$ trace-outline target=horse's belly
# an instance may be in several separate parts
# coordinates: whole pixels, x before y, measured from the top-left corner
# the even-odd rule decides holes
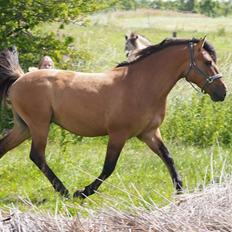
[[[68,115],[67,112],[65,116],[58,117],[54,117],[53,121],[65,129],[69,131],[78,135],[85,136],[93,137],[96,136],[102,136],[107,134],[107,131],[104,125],[104,124],[103,120],[98,117],[82,116],[78,115],[74,116],[75,115]]]

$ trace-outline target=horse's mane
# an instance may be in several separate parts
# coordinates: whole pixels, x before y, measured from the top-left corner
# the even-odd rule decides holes
[[[144,58],[148,56],[165,48],[176,45],[186,44],[190,42],[197,43],[201,40],[197,39],[194,38],[190,40],[188,39],[179,39],[167,38],[158,44],[149,46],[148,47],[141,50],[140,50],[136,53],[137,57],[135,60],[131,61],[124,61],[116,66],[117,67],[121,67],[129,65],[135,63]],[[213,46],[207,41],[204,44],[204,48],[210,55],[214,61],[215,62],[217,61],[217,57],[216,52]]]

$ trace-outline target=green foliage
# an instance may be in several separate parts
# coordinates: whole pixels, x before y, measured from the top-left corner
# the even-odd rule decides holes
[[[199,4],[199,9],[200,13],[205,14],[208,16],[214,17],[217,16],[220,6],[219,2],[210,0],[202,0]]]
[[[176,10],[181,11],[196,12],[212,17],[220,16],[222,15],[227,16],[232,14],[232,2],[230,1],[207,0],[203,0],[199,1],[195,0],[174,0],[176,1],[170,0],[165,1],[163,0],[155,0],[151,1],[147,0],[121,0],[116,2],[114,5],[116,8],[130,10],[128,9],[133,9],[141,7],[160,9],[168,10]]]
[[[55,143],[59,145],[60,148],[61,146],[61,151],[62,153],[66,152],[67,146],[71,144],[76,144],[82,141],[83,136],[80,136],[70,133],[69,132],[54,124],[52,124],[50,129],[49,138],[50,141]]]
[[[182,99],[178,99],[172,102],[172,105],[168,112],[168,116],[161,130],[166,138],[173,141],[181,142],[185,144],[192,144],[204,147],[219,143],[227,146],[232,144],[232,117],[231,119],[232,110],[230,106],[231,99],[231,95],[228,96],[226,101],[222,104],[215,103],[207,96],[203,96],[201,97],[195,94],[192,96],[190,101],[186,101]]]
[[[111,4],[112,7],[114,8],[126,10],[136,9],[138,6],[138,4],[136,0],[129,0],[131,1],[125,0],[113,0]]]
[[[0,108],[0,136],[2,131],[3,133],[7,130],[13,127],[13,122],[12,117],[13,119],[12,111],[10,107],[8,107],[4,109],[2,108]]]
[[[51,23],[55,21],[60,23],[60,29],[64,28],[64,24],[68,23],[72,21],[79,22],[83,22],[85,14],[90,13],[103,8],[106,7],[105,0],[101,0],[96,3],[96,1],[71,0],[66,2],[48,0],[50,1],[33,1],[29,0],[19,1],[10,0],[8,1],[0,1],[0,49],[13,45],[17,46],[20,53],[20,62],[24,65],[22,65],[25,70],[30,66],[37,66],[42,56],[49,55],[53,58],[57,67],[62,68],[72,68],[74,63],[76,67],[74,60],[83,60],[88,59],[88,55],[86,55],[84,51],[75,50],[72,45],[73,41],[73,38],[69,36],[58,36],[59,30],[57,33],[51,32],[44,33],[35,29],[39,24],[47,22]]]

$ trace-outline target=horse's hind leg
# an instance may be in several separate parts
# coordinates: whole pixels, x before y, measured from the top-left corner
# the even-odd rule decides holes
[[[182,182],[180,177],[177,171],[172,157],[168,150],[164,144],[161,137],[159,129],[157,129],[157,130],[154,134],[154,132],[147,133],[140,136],[138,138],[147,144],[152,151],[159,155],[159,156],[163,161],[167,167],[171,176],[173,183],[178,193],[179,192],[182,190]]]
[[[68,191],[63,184],[50,168],[47,163],[45,157],[45,149],[47,142],[47,140],[49,125],[43,126],[45,125],[39,125],[39,127],[37,128],[30,128],[32,137],[32,143],[31,147],[30,156],[31,159],[44,174],[46,176],[53,186],[55,190],[66,197],[70,196]]]
[[[84,198],[88,196],[93,194],[99,187],[105,179],[106,179],[111,175],[114,170],[118,159],[122,149],[125,143],[126,139],[121,137],[122,136],[111,136],[108,143],[106,156],[104,164],[103,169],[99,177],[93,181],[90,185],[86,186],[84,190],[83,191],[79,191],[79,190],[74,193],[74,197],[77,197]]]
[[[14,148],[30,137],[29,131],[27,126],[23,124],[15,124],[13,128],[1,139],[0,140],[0,158],[10,150]]]

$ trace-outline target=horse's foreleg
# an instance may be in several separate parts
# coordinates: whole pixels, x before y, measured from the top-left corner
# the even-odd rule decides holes
[[[4,137],[0,139],[0,158],[10,150],[14,148],[30,137],[29,131],[27,126],[25,125],[15,125]]]
[[[107,151],[104,164],[103,169],[99,177],[93,181],[90,185],[86,186],[84,190],[81,191],[79,190],[74,193],[74,197],[77,197],[84,198],[88,196],[93,194],[99,187],[103,182],[106,179],[111,175],[114,170],[118,159],[122,149],[125,143],[125,139],[119,138],[115,137],[117,138],[110,137],[107,148]]]
[[[144,134],[141,136],[139,136],[139,139],[146,143],[152,151],[156,153],[163,161],[167,167],[171,176],[173,183],[175,187],[178,192],[182,190],[182,182],[180,177],[177,171],[172,157],[168,150],[164,144],[161,137],[159,129],[156,132]]]
[[[35,163],[37,167],[41,170],[51,183],[56,191],[59,192],[60,192],[60,194],[66,197],[70,196],[68,191],[63,184],[50,168],[47,163],[45,157],[45,149],[47,141],[47,133],[44,134],[46,135],[40,135],[36,133],[32,133],[32,142],[30,156],[31,160]]]

